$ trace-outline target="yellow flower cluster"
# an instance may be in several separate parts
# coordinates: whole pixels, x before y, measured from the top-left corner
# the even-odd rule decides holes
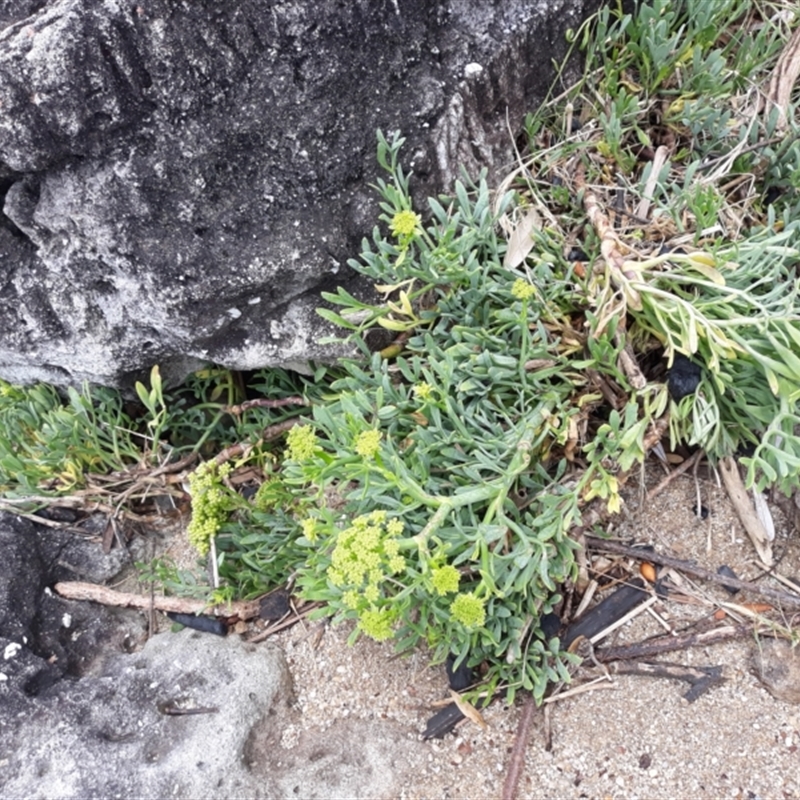
[[[218,466],[214,460],[202,463],[189,477],[189,486],[192,503],[192,517],[186,531],[190,542],[201,555],[206,555],[209,549],[211,539],[226,520],[229,512],[226,493],[222,481],[231,471],[231,466],[228,462]]]
[[[397,538],[403,533],[404,523],[398,518],[387,519],[387,511],[377,510],[355,518],[350,526],[338,534],[327,575],[333,585],[344,590],[342,596],[343,605],[352,610],[364,609],[359,613],[359,625],[365,633],[379,640],[391,637],[391,627],[389,619],[376,605],[382,597],[382,585],[386,579],[405,570],[406,560],[400,553],[400,546]]]
[[[460,579],[460,574],[458,570],[450,564],[445,566],[432,570],[432,582],[435,590],[440,597],[450,593],[457,591]]]
[[[286,458],[300,462],[309,460],[315,453],[317,446],[317,438],[315,430],[312,425],[300,425],[292,427],[287,436],[287,445]]]
[[[535,296],[536,292],[536,287],[529,282],[519,277],[512,286],[511,291],[512,295],[517,299],[524,301],[528,300]]]
[[[485,613],[484,602],[473,593],[466,594],[462,593],[457,596],[450,606],[450,612],[453,619],[459,622],[468,628],[482,627],[485,621]]]
[[[390,223],[390,229],[394,236],[399,239],[407,239],[414,234],[421,222],[421,217],[417,214],[410,210],[401,210],[394,215]]]
[[[303,534],[308,541],[312,543],[316,541],[318,533],[317,528],[318,527],[316,518],[305,518],[301,523],[300,522]]]
[[[374,429],[367,431],[363,431],[357,436],[354,447],[356,453],[363,458],[373,458],[378,452],[380,447],[381,435],[380,431]]]
[[[383,641],[392,638],[393,634],[392,623],[393,621],[391,613],[388,609],[371,609],[362,613],[359,618],[358,627],[365,633],[376,641]]]
[[[433,388],[427,382],[420,382],[413,387],[413,392],[416,398],[424,401],[430,398]]]

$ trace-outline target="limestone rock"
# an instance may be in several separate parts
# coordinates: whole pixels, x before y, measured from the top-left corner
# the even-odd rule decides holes
[[[172,797],[199,800],[205,798],[257,796],[242,756],[252,726],[268,714],[273,705],[291,698],[289,676],[281,651],[185,630],[177,634],[165,633],[151,638],[140,653],[109,658],[101,675],[84,677],[71,683],[61,682],[35,698],[17,698],[13,716],[0,729],[5,796],[69,798],[102,797],[134,797],[150,800]]]
[[[564,56],[566,28],[576,28],[600,0],[384,0],[274,2],[142,0],[138,3],[8,0],[0,5],[0,95],[0,194],[5,198],[0,228],[0,377],[21,383],[41,379],[63,385],[84,381],[127,387],[157,362],[168,380],[176,380],[208,360],[239,370],[330,359],[335,351],[317,344],[324,327],[315,313],[320,291],[342,283],[359,292],[368,287],[345,266],[376,219],[377,201],[369,186],[379,172],[374,158],[376,129],[401,130],[407,137],[403,162],[414,170],[416,199],[449,189],[462,166],[474,175],[482,166],[497,174],[513,159],[512,132],[543,98],[554,76],[551,64]]]

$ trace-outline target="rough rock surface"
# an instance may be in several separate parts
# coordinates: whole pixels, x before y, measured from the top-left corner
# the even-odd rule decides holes
[[[346,265],[375,221],[375,129],[400,130],[408,137],[403,158],[414,171],[418,198],[449,188],[460,169],[499,171],[512,157],[511,131],[542,100],[554,76],[552,64],[566,53],[565,30],[577,26],[599,0],[379,0],[298,2],[142,0],[138,3],[8,0],[0,4],[0,181],[4,204],[0,227],[0,377],[14,381],[46,380],[61,385],[87,380],[126,387],[156,362],[168,378],[178,379],[206,360],[242,370],[278,364],[291,366],[332,356],[320,346],[319,291],[340,282],[360,288]]]
[[[800,648],[784,640],[765,640],[759,642],[754,651],[754,663],[758,677],[773,697],[787,703],[800,704]]]
[[[299,711],[293,707],[292,681],[282,649],[272,644],[248,644],[232,634],[226,638],[186,630],[156,635],[144,643],[146,627],[142,613],[62,599],[47,588],[54,582],[76,578],[101,583],[115,576],[124,560],[121,549],[103,557],[97,540],[4,514],[0,518],[0,655],[0,795],[4,798],[93,798],[135,797],[147,800],[232,797],[253,798],[327,797],[358,798],[397,797],[403,788],[401,776],[413,770],[416,730],[386,721],[333,720],[328,730],[296,734]]]
[[[259,647],[186,630],[176,634],[166,633],[153,637],[139,653],[108,658],[100,675],[61,682],[39,696],[16,703],[17,715],[3,725],[2,750],[5,797],[49,798],[128,797],[157,800],[164,798],[271,797],[271,791],[257,792],[242,756],[253,726],[291,696],[291,683],[281,650],[270,646]]]
[[[0,652],[9,656],[0,661],[0,696],[8,698],[15,694],[34,697],[65,676],[77,677],[91,671],[102,648],[105,652],[131,650],[143,636],[144,628],[139,617],[120,610],[92,607],[88,604],[66,603],[51,592],[49,587],[58,580],[106,581],[118,573],[128,558],[126,551],[116,550],[104,557],[97,543],[87,539],[97,530],[92,530],[93,518],[85,523],[84,534],[51,529],[8,514],[0,514],[0,547],[4,555],[0,562]]]

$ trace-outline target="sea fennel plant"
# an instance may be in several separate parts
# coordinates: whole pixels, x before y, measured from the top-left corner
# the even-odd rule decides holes
[[[539,622],[559,602],[559,585],[574,575],[574,545],[567,534],[580,520],[581,478],[570,476],[569,444],[574,447],[581,396],[591,398],[573,348],[549,329],[574,289],[546,257],[525,273],[503,267],[506,244],[498,232],[485,180],[470,189],[458,182],[453,200],[430,200],[431,222],[425,226],[411,208],[407,179],[397,161],[402,138],[379,136],[378,156],[390,179],[380,184],[383,214],[391,239],[377,229],[353,267],[370,276],[389,297],[387,304],[363,303],[342,290],[324,297],[339,308],[320,313],[352,331],[350,339],[362,355],[343,362],[344,375],[332,384],[331,401],[314,405],[307,425],[291,431],[282,478],[305,498],[300,542],[308,551],[296,581],[305,598],[326,602],[325,613],[358,621],[354,633],[394,639],[400,651],[425,642],[439,662],[451,654],[473,665],[485,664],[489,684],[531,690],[540,700],[549,681],[566,678],[565,658],[556,639],[546,639]],[[376,324],[399,333],[403,346],[369,354],[363,334]],[[585,482],[613,481],[613,475],[586,473]]]

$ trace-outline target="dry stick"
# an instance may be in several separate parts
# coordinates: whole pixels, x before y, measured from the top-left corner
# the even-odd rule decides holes
[[[172,597],[153,597],[152,606],[158,611],[189,614],[206,614],[224,617],[237,616],[244,621],[258,616],[260,609],[260,600],[248,601],[235,601],[218,606],[211,607],[203,601]],[[95,602],[110,606],[148,609],[151,605],[151,598],[132,593],[119,592],[100,585],[82,582],[59,582],[53,587],[56,593],[68,599]]]
[[[783,140],[783,136],[775,136],[770,139],[760,141],[752,145],[737,150],[736,154],[737,156],[758,150],[780,142]],[[697,168],[696,172],[702,172],[717,166],[730,157],[730,153],[725,154],[704,162]]]
[[[295,417],[270,426],[265,429],[262,434],[262,438],[268,441],[279,436],[301,422],[299,418]]]
[[[524,704],[520,721],[517,730],[505,781],[503,787],[502,800],[514,800],[516,793],[524,762],[524,757],[530,734],[531,725],[536,708],[536,704],[532,695],[528,695]]]
[[[309,615],[316,609],[321,607],[322,603],[314,602],[300,611],[288,612],[273,624],[264,630],[246,640],[249,643],[258,643],[270,637],[270,636],[296,624]]]
[[[217,465],[221,465],[234,458],[239,458],[247,455],[255,447],[260,443],[238,442],[227,447],[217,454],[214,459]],[[276,438],[296,425],[300,422],[300,418],[292,418],[270,426],[262,430],[261,441],[267,441]]]
[[[707,631],[675,635],[664,635],[642,642],[632,644],[595,649],[594,654],[598,661],[602,663],[641,658],[648,658],[665,653],[697,646],[703,646],[753,634],[754,629],[752,625],[730,625]]]
[[[658,484],[647,493],[645,501],[649,502],[669,485],[675,479],[686,471],[700,460],[704,454],[702,450],[698,450],[691,456],[674,469]]]
[[[721,666],[696,667],[660,662],[650,664],[638,662],[627,664],[613,664],[614,673],[622,675],[637,675],[660,678],[683,680],[691,684],[691,689],[683,696],[687,701],[692,702],[714,686],[724,682]]]
[[[223,408],[224,412],[234,415],[238,415],[249,409],[257,407],[268,408],[274,408],[283,407],[289,405],[299,405],[306,406],[310,405],[309,401],[300,396],[292,396],[278,399],[258,398],[244,402],[238,405],[227,406]]]
[[[800,596],[794,595],[778,590],[735,578],[720,575],[681,559],[663,555],[637,547],[628,546],[621,543],[586,535],[585,539],[588,546],[614,553],[628,556],[643,561],[647,561],[688,573],[698,578],[728,587],[741,589],[766,598],[793,608],[800,608]]]

